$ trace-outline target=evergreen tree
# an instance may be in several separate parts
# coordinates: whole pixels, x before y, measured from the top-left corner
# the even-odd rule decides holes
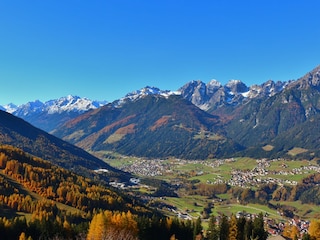
[[[219,239],[222,240],[228,240],[229,230],[229,225],[227,216],[223,214],[221,217],[219,227]]]
[[[246,221],[244,229],[244,234],[245,240],[253,239],[253,224],[252,219],[250,219]]]
[[[199,217],[198,217],[194,225],[193,238],[195,239],[196,236],[202,232],[201,218]]]
[[[207,232],[207,239],[210,240],[218,240],[219,236],[219,232],[216,225],[216,218],[212,215],[209,220],[209,224]]]
[[[309,234],[308,233],[305,233],[304,235],[303,233],[302,240],[311,240],[311,238]]]
[[[256,237],[260,240],[265,240],[267,239],[268,233],[265,231],[264,226],[263,214],[261,213],[254,219],[253,224],[253,237],[256,238]]]
[[[239,218],[237,222],[237,226],[238,232],[237,240],[245,240],[245,228],[246,220],[243,216]]]

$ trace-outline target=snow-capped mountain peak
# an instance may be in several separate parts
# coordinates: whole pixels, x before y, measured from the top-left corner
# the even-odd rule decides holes
[[[108,102],[104,101],[93,101],[87,98],[83,98],[76,96],[68,95],[68,96],[57,99],[47,101],[44,103],[39,100],[37,100],[24,104],[17,106],[13,104],[9,104],[2,106],[4,110],[15,115],[19,117],[23,117],[31,114],[44,112],[50,114],[65,112],[77,112],[81,113],[90,109],[94,109],[104,105]]]
[[[59,99],[47,101],[45,104],[46,106],[45,110],[50,114],[65,112],[63,111],[70,112],[74,111],[77,112],[83,112],[88,110],[97,108],[106,104],[106,102],[103,102],[93,101],[87,98],[82,98],[78,96],[77,96],[67,95],[69,96],[59,98]]]
[[[159,88],[155,87],[145,86],[147,87],[142,88],[139,90],[134,91],[125,95],[126,96],[122,98],[118,100],[117,100],[112,104],[116,107],[117,107],[121,106],[124,102],[129,101],[134,101],[148,95],[157,95],[165,97],[167,97],[171,95],[180,95],[180,93],[179,91],[161,90]]]
[[[4,105],[0,108],[16,116],[21,118],[42,129],[49,132],[56,128],[58,125],[62,124],[73,117],[75,117],[91,109],[95,109],[106,104],[106,101],[94,101],[87,98],[82,98],[78,96],[68,95],[68,96],[57,99],[47,101],[43,103],[39,100],[37,100],[24,104],[17,106],[13,104]],[[52,118],[53,120],[49,120]]]
[[[12,103],[7,104],[2,106],[0,106],[0,109],[9,113],[12,113],[17,110],[18,106]]]

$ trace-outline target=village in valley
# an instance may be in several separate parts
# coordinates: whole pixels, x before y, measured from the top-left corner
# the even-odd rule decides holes
[[[206,198],[188,195],[183,188],[187,182],[209,185],[225,184],[231,187],[236,187],[248,189],[270,184],[276,184],[279,186],[296,186],[300,180],[311,174],[320,172],[319,165],[310,161],[290,161],[283,159],[259,159],[237,158],[202,160],[163,159],[149,159],[121,157],[115,164],[115,160],[108,160],[108,163],[117,165],[121,170],[132,173],[135,177],[130,179],[130,184],[115,182],[109,182],[114,187],[125,189],[135,195],[169,215],[184,219],[195,219],[200,216],[203,216],[203,210],[207,204],[212,208],[210,213],[216,215],[219,222],[219,217],[226,212],[228,214],[235,214],[237,218],[243,217],[253,219],[258,215],[259,211],[264,214],[264,220],[266,228],[270,236],[278,236],[283,235],[284,231],[288,231],[288,227],[293,228],[300,233],[301,237],[307,230],[310,224],[308,216],[305,220],[302,216],[294,215],[291,217],[287,217],[281,212],[256,205],[241,205],[238,201],[234,202],[225,194],[218,194],[213,198]],[[164,181],[175,187],[176,197],[156,197],[152,194],[157,189],[149,184],[144,180],[152,177]]]

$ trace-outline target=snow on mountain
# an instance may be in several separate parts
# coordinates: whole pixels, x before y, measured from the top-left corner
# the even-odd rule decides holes
[[[230,80],[225,86],[225,87],[229,93],[229,94],[234,95],[238,95],[236,94],[247,92],[248,90],[248,88],[242,81],[238,80]]]
[[[12,112],[16,111],[18,106],[12,103],[7,104],[2,106],[0,106],[0,110],[1,110],[5,111],[9,113],[14,113]]]
[[[77,96],[67,95],[69,96],[64,97],[54,100],[47,101],[45,104],[45,109],[48,113],[49,114],[65,112],[69,112],[73,111],[80,112],[84,112],[88,110],[97,108],[106,104],[106,102],[93,101],[87,98],[81,98]]]
[[[106,101],[93,101],[87,98],[81,98],[77,96],[68,95],[68,96],[57,99],[47,101],[44,103],[39,100],[37,100],[24,104],[17,106],[13,104],[9,104],[2,106],[4,110],[16,116],[21,117],[34,114],[45,113],[50,114],[66,112],[80,112],[78,113],[84,112],[88,110],[97,108],[106,104]]]
[[[134,101],[148,95],[159,95],[165,97],[167,97],[171,95],[180,95],[180,92],[177,91],[163,90],[158,89],[160,88],[147,86],[139,90],[134,91],[130,93],[126,94],[126,96],[120,99],[113,102],[113,105],[116,107],[120,107],[124,102],[129,101]]]
[[[197,106],[202,109],[206,111],[210,109],[215,108],[227,104],[232,105],[236,105],[253,98],[263,98],[272,96],[277,93],[281,92],[287,85],[287,82],[275,82],[270,80],[260,85],[253,85],[248,87],[240,80],[231,80],[227,82],[224,86],[219,82],[214,79],[206,84],[199,80],[197,81],[191,81],[183,86],[179,90],[184,98],[190,101]]]
[[[212,79],[208,84],[207,82],[207,86],[206,84],[208,94],[212,94],[220,88],[222,87],[222,84],[218,81],[214,79]]]
[[[42,112],[42,110],[44,107],[44,103],[38,100],[34,100],[36,101],[26,103],[26,104],[19,105],[16,109],[16,110],[12,112],[13,115],[21,117],[31,114]]]

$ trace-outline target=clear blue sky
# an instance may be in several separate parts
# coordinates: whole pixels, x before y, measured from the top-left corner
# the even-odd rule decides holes
[[[259,84],[268,80],[282,80],[297,79],[320,64],[320,1],[314,0],[250,0],[201,0],[197,1],[177,0],[82,0],[35,0],[31,1],[19,0],[2,0],[0,4],[0,104],[12,103],[19,104],[38,99],[45,101],[70,94],[93,99],[113,101],[132,91],[148,85],[158,87],[164,90],[175,90],[192,80],[201,80],[205,83],[215,78],[223,84],[232,79],[239,79],[248,85]]]

